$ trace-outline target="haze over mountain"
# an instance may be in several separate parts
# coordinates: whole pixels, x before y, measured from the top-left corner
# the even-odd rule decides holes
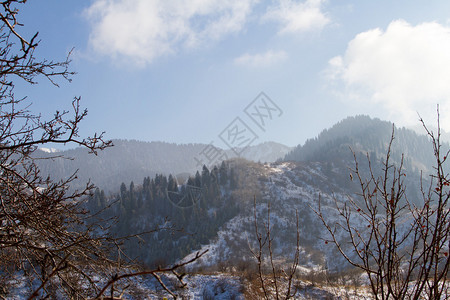
[[[192,174],[201,169],[204,163],[209,166],[214,163],[221,163],[218,159],[210,163],[201,157],[201,153],[209,146],[205,144],[180,144],[161,142],[145,142],[134,140],[113,140],[114,146],[98,152],[97,156],[88,153],[86,149],[79,148],[56,152],[57,150],[44,148],[36,154],[40,157],[62,156],[69,159],[59,157],[52,159],[39,161],[39,165],[43,174],[50,174],[54,179],[67,178],[78,170],[77,177],[72,186],[76,188],[84,184],[89,180],[104,191],[117,191],[119,186],[123,182],[141,182],[144,177],[160,174]],[[261,144],[248,147],[241,152],[241,157],[253,161],[272,162],[285,156],[292,148],[273,142],[267,142]],[[226,154],[223,158],[232,158],[237,156],[232,150],[218,149]]]

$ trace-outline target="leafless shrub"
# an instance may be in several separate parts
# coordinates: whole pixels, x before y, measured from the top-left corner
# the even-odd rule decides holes
[[[42,175],[36,163],[38,146],[52,144],[71,144],[84,147],[94,153],[112,145],[110,141],[104,140],[103,133],[84,138],[79,137],[79,124],[87,116],[87,110],[81,108],[79,96],[73,100],[71,111],[56,111],[52,117],[46,120],[40,115],[32,112],[27,99],[15,97],[14,89],[18,80],[31,84],[36,84],[40,78],[45,78],[58,87],[58,79],[70,81],[73,74],[69,69],[70,55],[62,62],[36,58],[35,51],[39,44],[38,33],[28,39],[20,34],[19,6],[27,0],[0,0],[0,273],[2,278],[10,278],[21,272],[33,289],[28,298],[44,297],[84,298],[94,295],[102,296],[105,289],[110,287],[121,278],[138,275],[132,272],[134,266],[123,257],[117,260],[121,247],[121,239],[109,237],[107,222],[92,221],[92,215],[85,209],[84,198],[91,193],[93,186],[88,182],[83,190],[69,192],[69,185],[76,178],[76,174],[65,180],[56,181]],[[138,273],[149,274],[157,278],[161,272],[174,272],[185,263]],[[203,255],[199,253],[195,259]]]
[[[450,183],[448,175],[443,169],[450,150],[443,151],[440,137],[438,109],[438,128],[436,134],[429,130],[421,119],[422,124],[430,138],[434,150],[435,164],[429,188],[425,188],[422,183],[420,188],[423,198],[423,204],[419,205],[412,204],[406,199],[404,179],[406,174],[403,168],[403,157],[397,166],[391,162],[390,157],[394,134],[393,129],[383,166],[382,176],[375,176],[370,159],[367,157],[370,175],[366,179],[363,175],[354,152],[355,167],[352,171],[360,187],[360,201],[351,198],[341,206],[336,200],[336,206],[340,218],[334,225],[326,220],[319,201],[319,207],[316,213],[323,223],[331,237],[324,242],[334,244],[345,259],[352,265],[363,271],[367,276],[374,299],[418,299],[425,296],[429,299],[439,299],[446,293],[449,262],[450,222],[449,215]],[[347,239],[345,242],[339,240],[339,235],[342,231]],[[355,224],[354,218],[362,220],[363,224]],[[349,248],[345,247],[349,243]]]
[[[296,291],[294,284],[294,277],[296,273],[299,262],[300,250],[299,239],[300,241],[299,230],[299,219],[297,210],[296,212],[296,239],[297,241],[293,259],[291,265],[285,269],[281,268],[275,261],[273,245],[272,226],[270,222],[270,202],[267,206],[267,218],[264,223],[262,233],[259,227],[258,222],[256,206],[256,196],[254,199],[254,224],[256,239],[256,247],[252,247],[249,242],[250,250],[257,263],[257,275],[259,283],[258,288],[262,290],[262,296],[266,299],[290,299],[295,295]]]

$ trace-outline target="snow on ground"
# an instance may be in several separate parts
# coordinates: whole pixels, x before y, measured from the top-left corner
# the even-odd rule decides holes
[[[215,299],[219,300],[234,299],[239,300],[244,298],[242,281],[239,277],[222,274],[197,274],[195,275],[186,275],[182,281],[187,285],[184,287],[180,287],[180,283],[175,279],[173,275],[162,276],[163,283],[175,294],[182,299]],[[151,276],[134,278],[127,284],[129,284],[123,298],[132,300],[139,299],[172,299],[172,296],[162,288],[160,284]]]
[[[256,278],[257,286],[249,289],[251,285],[248,280],[238,276],[234,276],[226,274],[217,273],[215,274],[204,274],[188,275],[183,279],[187,286],[183,288],[177,288],[173,276],[162,277],[164,282],[175,294],[182,299],[212,299],[223,300],[234,299],[238,300],[243,299],[258,299],[263,295],[262,291],[259,287],[259,280]],[[303,300],[308,299],[373,299],[367,289],[358,287],[327,284],[323,285],[305,281],[298,280],[294,280],[291,290],[294,295],[293,299]],[[172,298],[153,278],[135,278],[133,290],[134,296],[127,295],[124,299],[155,299]],[[278,285],[281,294],[285,293],[287,286],[287,282],[279,280]],[[269,293],[275,294],[275,290],[269,286],[265,286]]]

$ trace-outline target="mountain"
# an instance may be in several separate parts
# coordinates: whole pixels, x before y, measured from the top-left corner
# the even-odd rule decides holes
[[[145,142],[133,140],[113,140],[114,146],[99,152],[97,156],[88,153],[87,149],[79,148],[56,152],[55,150],[43,149],[36,151],[35,155],[41,158],[52,158],[39,160],[38,164],[42,173],[57,179],[66,179],[78,170],[76,180],[72,183],[72,188],[79,188],[90,181],[107,192],[116,191],[122,182],[141,182],[144,177],[160,174],[172,174],[176,175],[184,173],[192,174],[201,169],[204,164],[209,165],[207,161],[201,161],[197,160],[209,145],[203,144],[180,144],[160,142]],[[249,147],[242,152],[242,156],[250,160],[266,162],[270,162],[281,158],[289,152],[291,148],[274,142],[267,142],[262,144]],[[237,157],[234,152],[226,150],[226,157],[230,158]]]
[[[303,145],[299,145],[286,155],[284,161],[344,161],[348,163],[353,161],[353,156],[350,148],[357,153],[369,154],[371,160],[376,161],[384,157],[392,134],[394,134],[394,140],[391,151],[391,159],[399,164],[403,153],[404,155],[404,165],[405,169],[417,172],[421,170],[427,172],[431,171],[430,166],[434,165],[433,149],[428,137],[425,135],[420,135],[409,129],[395,127],[393,123],[381,120],[377,118],[373,119],[368,116],[361,115],[353,117],[349,117],[341,121],[330,128],[324,130],[315,138],[307,140]]]
[[[421,202],[420,185],[421,175],[417,168],[424,166],[431,170],[432,160],[425,151],[431,151],[428,139],[409,130],[395,128],[391,123],[363,116],[358,116],[345,119],[287,154],[285,160],[273,163],[256,163],[241,159],[232,159],[227,162],[227,171],[222,173],[223,166],[219,168],[205,169],[188,180],[179,182],[175,191],[180,192],[194,185],[202,192],[201,204],[185,209],[172,204],[174,200],[162,193],[157,205],[164,207],[164,213],[158,216],[154,215],[155,207],[150,214],[141,214],[139,218],[133,213],[133,220],[120,230],[131,228],[141,228],[142,224],[155,227],[154,219],[161,221],[166,215],[171,220],[171,224],[178,228],[187,228],[191,237],[174,237],[164,241],[164,249],[177,249],[176,253],[171,254],[171,259],[180,258],[191,250],[209,249],[207,256],[196,265],[202,268],[214,268],[249,264],[253,260],[249,246],[255,247],[254,215],[255,209],[262,229],[267,219],[267,206],[270,202],[270,221],[279,262],[287,261],[296,243],[295,212],[299,213],[299,227],[301,250],[301,265],[305,272],[327,268],[334,269],[341,269],[346,265],[334,248],[325,246],[323,240],[328,235],[320,220],[314,212],[318,207],[319,196],[321,198],[324,215],[333,223],[338,213],[335,204],[342,205],[349,199],[361,204],[360,184],[349,175],[355,164],[351,148],[355,153],[362,176],[369,176],[366,152],[372,161],[371,167],[376,177],[382,173],[381,159],[385,154],[394,127],[394,136],[392,156],[393,162],[398,165],[401,155],[400,151],[405,152],[405,183],[408,188],[405,195],[412,204]],[[267,144],[250,150],[248,156],[253,151],[275,149],[274,144]],[[161,257],[153,257],[146,251],[146,263],[154,263],[153,258],[160,261]],[[212,186],[208,174],[222,184]],[[150,196],[136,196],[143,204]],[[121,194],[115,197],[116,202],[126,198]],[[156,177],[153,182],[168,182]],[[137,195],[144,192],[139,189],[133,192]],[[355,216],[354,222],[364,223]],[[120,189],[126,192],[126,186]],[[149,179],[143,185],[148,185]],[[125,231],[121,234],[131,234]],[[214,197],[210,194],[215,191]],[[156,255],[159,251],[153,250]]]
[[[343,206],[350,198],[358,204],[362,201],[359,183],[350,176],[355,165],[352,149],[357,159],[362,176],[368,179],[370,175],[367,157],[371,159],[371,166],[375,176],[381,175],[385,155],[392,133],[394,132],[390,162],[398,166],[404,152],[404,168],[406,191],[406,196],[410,203],[418,203],[422,201],[420,189],[421,179],[426,188],[429,183],[428,176],[421,176],[421,171],[430,172],[434,163],[433,148],[427,136],[418,134],[408,129],[395,127],[392,123],[364,116],[348,117],[315,137],[304,144],[296,147],[281,161],[274,163],[258,164],[242,161],[234,164],[235,172],[238,176],[239,188],[232,193],[240,204],[240,211],[221,227],[215,238],[201,248],[210,250],[205,258],[196,265],[201,268],[236,265],[251,265],[254,261],[249,247],[256,247],[254,220],[254,209],[259,220],[260,228],[264,228],[263,222],[267,222],[267,206],[270,202],[270,220],[278,262],[287,262],[292,257],[296,242],[295,229],[295,212],[298,211],[302,269],[305,273],[327,269],[340,270],[348,266],[334,248],[326,245],[324,241],[328,235],[321,221],[314,211],[318,209],[319,196],[325,218],[333,224],[338,216],[336,205]],[[365,223],[356,216],[354,220],[355,226]],[[254,197],[256,201],[255,208],[253,202]],[[450,147],[445,144],[444,149]],[[403,224],[408,224],[407,219]]]

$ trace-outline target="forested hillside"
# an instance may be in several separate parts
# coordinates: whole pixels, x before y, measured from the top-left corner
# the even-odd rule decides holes
[[[97,189],[88,202],[88,209],[93,212],[100,212],[99,217],[108,220],[117,217],[117,222],[112,223],[110,230],[117,237],[152,231],[159,228],[158,232],[141,235],[139,239],[129,239],[125,244],[124,251],[131,257],[137,258],[148,265],[166,265],[186,255],[212,239],[222,225],[237,214],[239,210],[239,200],[233,192],[238,188],[238,177],[228,163],[224,162],[219,166],[215,166],[210,170],[205,166],[193,176],[188,178],[186,182],[179,184],[173,175],[166,176],[158,174],[154,177],[144,177],[142,184],[121,184],[119,193],[115,196],[107,198],[104,192]]]

